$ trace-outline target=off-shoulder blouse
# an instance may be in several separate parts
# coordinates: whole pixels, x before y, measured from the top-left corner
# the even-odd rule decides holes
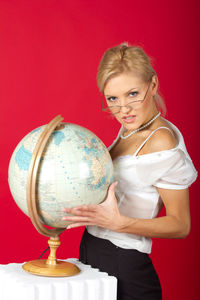
[[[177,190],[184,189],[190,186],[197,178],[197,172],[187,151],[182,134],[176,126],[170,122],[166,120],[169,126],[175,135],[177,142],[176,147],[170,149],[142,155],[137,155],[139,151],[142,147],[155,131],[160,129],[159,127],[149,135],[149,136],[133,155],[120,156],[113,160],[114,172],[114,180],[119,182],[115,190],[118,201],[118,206],[121,213],[126,216],[135,218],[146,219],[151,219],[156,217],[163,205],[162,200],[156,188],[172,189]],[[120,233],[96,226],[86,226],[89,233],[100,238],[108,239],[114,244],[119,247],[127,249],[134,249],[146,253],[151,253],[152,242],[151,238],[128,233]],[[117,137],[114,141],[108,148],[110,151],[125,130],[126,129],[122,126],[119,131]]]

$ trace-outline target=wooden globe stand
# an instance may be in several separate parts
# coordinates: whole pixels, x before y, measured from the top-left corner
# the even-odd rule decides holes
[[[58,130],[62,128],[61,122],[63,119],[59,114],[46,126],[44,130],[41,134],[33,152],[29,168],[26,193],[27,195],[27,203],[29,215],[34,226],[40,234],[49,237],[48,243],[50,247],[50,252],[49,256],[47,260],[42,259],[30,261],[26,263],[21,267],[28,272],[36,275],[47,276],[63,277],[68,276],[72,276],[79,273],[80,269],[75,265],[71,263],[62,261],[58,261],[56,257],[56,251],[60,244],[59,236],[66,228],[60,228],[48,229],[44,227],[39,218],[37,210],[36,188],[37,176],[41,157],[50,136],[54,130]]]

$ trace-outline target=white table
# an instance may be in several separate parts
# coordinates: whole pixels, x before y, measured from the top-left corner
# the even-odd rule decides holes
[[[13,263],[6,265],[0,265],[0,300],[116,300],[117,286],[117,278],[110,276],[107,273],[101,272],[97,269],[91,268],[91,266],[83,264],[76,259],[67,259],[67,261],[74,263],[81,269],[81,272],[77,275],[70,277],[53,278],[33,275],[26,272],[21,268],[22,264]]]

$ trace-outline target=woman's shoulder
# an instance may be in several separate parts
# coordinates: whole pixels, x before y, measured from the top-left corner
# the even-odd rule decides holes
[[[146,142],[146,149],[145,149],[147,153],[152,153],[172,149],[176,147],[178,143],[178,139],[177,135],[172,127],[173,126],[170,122],[163,118],[159,118],[161,119],[155,124],[147,138],[148,142],[147,144]]]
[[[184,140],[182,135],[178,128],[172,123],[166,120],[164,123],[158,124],[152,129],[151,133],[151,137],[148,141],[148,148],[147,155],[141,155],[137,161],[136,169],[138,178],[139,178],[150,185],[153,185],[157,187],[169,189],[183,189],[188,187],[196,180],[197,176],[197,172],[189,155],[185,146]]]
[[[161,127],[156,129],[149,140],[148,147],[150,152],[155,152],[159,151],[168,150],[175,148],[177,144],[177,140],[172,130],[168,130],[167,127]]]

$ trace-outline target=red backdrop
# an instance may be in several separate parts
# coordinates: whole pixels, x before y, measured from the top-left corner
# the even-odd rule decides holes
[[[1,167],[0,172],[0,214],[1,234],[0,263],[21,262],[37,258],[47,246],[47,239],[39,235],[29,220],[18,208],[12,198],[7,181],[7,172],[10,157],[18,142],[31,130],[50,121],[54,116],[61,114],[67,122],[72,122],[86,127],[98,135],[108,147],[119,129],[117,122],[106,117],[100,110],[101,97],[96,86],[96,75],[98,63],[104,51],[108,48],[125,41],[142,46],[147,53],[154,58],[154,66],[158,74],[161,90],[166,102],[168,110],[167,119],[173,122],[183,133],[187,147],[197,169],[198,169],[198,117],[199,101],[197,101],[199,78],[198,9],[198,1],[157,1],[75,0],[71,1],[41,0],[28,1],[14,0],[0,1],[0,146]],[[151,257],[159,274],[163,288],[164,299],[196,299],[198,283],[198,254],[199,220],[198,180],[191,187],[190,200],[191,206],[192,228],[190,235],[186,239],[176,240],[154,239]],[[78,257],[78,249],[83,228],[67,230],[61,237],[62,245],[58,251],[59,258]]]

